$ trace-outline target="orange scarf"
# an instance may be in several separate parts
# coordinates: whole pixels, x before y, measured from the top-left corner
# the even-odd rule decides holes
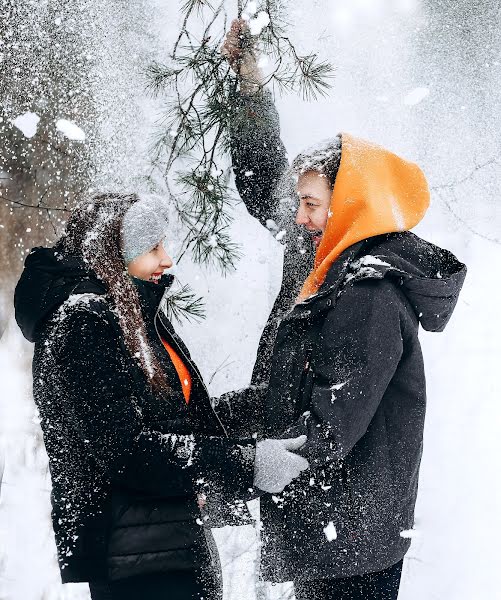
[[[342,252],[352,245],[367,238],[386,233],[404,231],[412,228],[422,220],[429,205],[429,189],[424,175],[418,166],[401,158],[377,145],[343,133],[340,164],[331,198],[328,221],[321,241],[316,252],[313,270],[307,278],[297,300],[301,301],[316,293],[324,281],[329,269]]]
[[[162,337],[162,342],[170,357],[178,375],[181,384],[184,397],[187,404],[189,403],[192,385],[192,381],[191,376],[186,366],[182,360],[173,348]]]

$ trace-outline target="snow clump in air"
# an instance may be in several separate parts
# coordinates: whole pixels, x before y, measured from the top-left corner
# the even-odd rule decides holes
[[[71,121],[64,119],[59,119],[56,123],[56,129],[61,133],[67,138],[73,141],[78,141],[83,142],[86,138],[85,132],[81,128]]]
[[[323,530],[324,533],[328,542],[329,542],[333,541],[337,539],[337,533],[336,528],[332,521],[331,520],[328,524]]]
[[[10,122],[23,133],[26,138],[32,138],[36,134],[38,125],[40,118],[36,113],[30,112],[26,112]]]
[[[343,388],[348,382],[349,381],[347,381],[343,382],[334,384],[330,387],[330,390],[335,391],[337,391]]]
[[[256,14],[257,10],[257,4],[254,0],[250,0],[247,4],[243,13],[242,12],[242,17],[244,20],[248,20],[254,16]]]
[[[260,35],[263,29],[267,27],[270,23],[270,18],[268,13],[264,11],[260,11],[256,16],[248,20],[249,31],[252,36],[256,36]]]
[[[415,529],[411,529],[407,530],[402,530],[400,533],[400,537],[401,537],[405,539],[411,539],[419,536],[419,532]]]
[[[404,105],[411,106],[419,104],[422,101],[430,94],[429,88],[425,87],[416,87],[404,97]]]
[[[260,56],[257,63],[259,68],[265,68],[269,65],[270,61],[268,57],[264,55],[263,55],[261,56]]]

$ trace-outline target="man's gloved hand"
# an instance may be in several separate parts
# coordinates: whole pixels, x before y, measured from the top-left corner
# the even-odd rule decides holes
[[[269,493],[279,493],[294,479],[299,476],[302,471],[309,468],[309,464],[306,459],[293,453],[298,450],[305,444],[307,439],[306,435],[302,435],[296,438],[278,439],[267,439],[257,442],[254,473],[254,485],[258,488]]]

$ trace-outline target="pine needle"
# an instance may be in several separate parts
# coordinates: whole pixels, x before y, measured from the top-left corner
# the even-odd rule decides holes
[[[166,295],[162,302],[162,309],[170,320],[174,319],[180,323],[184,320],[191,322],[198,322],[206,318],[204,299],[197,296],[189,285],[184,285],[179,289]]]

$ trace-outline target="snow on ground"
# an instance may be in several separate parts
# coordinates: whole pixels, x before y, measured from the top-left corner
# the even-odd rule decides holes
[[[0,405],[0,448],[6,458],[6,462],[0,497],[0,562],[3,572],[0,578],[0,598],[8,600],[38,600],[42,597],[47,600],[82,600],[87,598],[87,585],[74,585],[61,589],[55,555],[55,547],[50,521],[50,480],[47,473],[47,461],[45,451],[41,450],[40,433],[36,411],[31,396],[31,377],[29,373],[32,352],[31,347],[22,337],[14,321],[11,320],[0,341],[0,379],[3,383]]]
[[[494,574],[501,558],[497,536],[501,529],[501,521],[498,508],[501,501],[501,483],[497,474],[501,468],[501,456],[498,433],[501,425],[501,412],[498,405],[499,388],[495,375],[499,359],[499,325],[497,293],[485,295],[485,287],[490,279],[490,265],[482,258],[489,254],[495,261],[501,259],[501,249],[480,239],[468,239],[468,248],[456,249],[469,268],[464,288],[454,315],[445,332],[440,334],[422,332],[421,336],[427,376],[428,403],[424,450],[416,515],[415,534],[405,564],[400,600],[440,599],[479,600],[486,598],[501,598],[501,593],[496,587]],[[456,244],[455,236],[442,235],[442,244],[449,247]]]

